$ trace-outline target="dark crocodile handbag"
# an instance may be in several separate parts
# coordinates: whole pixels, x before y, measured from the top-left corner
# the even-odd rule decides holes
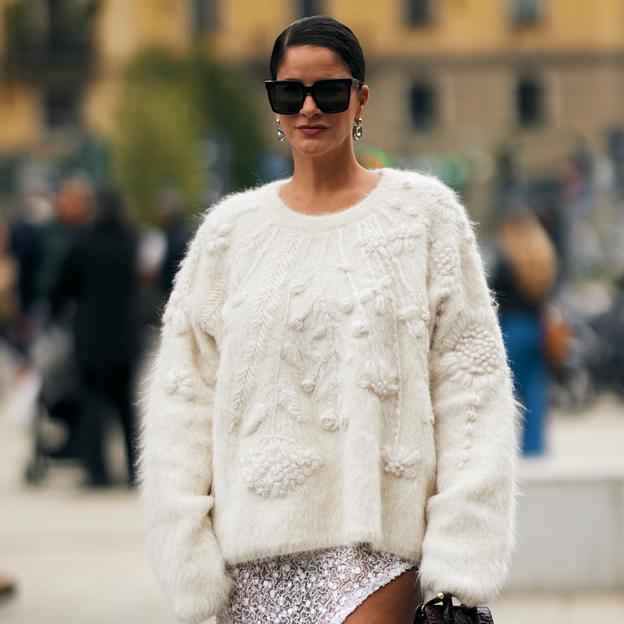
[[[436,597],[423,604],[418,607],[414,621],[415,624],[494,624],[490,610],[487,606],[468,607],[462,604],[458,606],[453,605],[453,596],[450,594],[439,593]]]

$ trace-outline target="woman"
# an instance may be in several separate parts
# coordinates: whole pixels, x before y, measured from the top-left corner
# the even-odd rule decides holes
[[[547,451],[547,438],[548,382],[545,340],[546,305],[556,280],[557,260],[554,246],[537,218],[527,206],[518,202],[508,207],[497,228],[498,238],[497,261],[491,283],[499,301],[499,319],[514,379],[516,393],[526,409],[522,425],[521,440],[521,451],[524,456],[541,456]]]
[[[294,161],[294,176],[226,197],[208,213],[188,249],[165,312],[160,346],[145,398],[141,469],[149,553],[180,620],[197,623],[216,613],[220,622],[408,623],[424,592],[449,591],[469,605],[494,597],[504,584],[512,541],[516,405],[501,337],[470,222],[452,191],[433,177],[389,168],[368,172],[354,159],[353,140],[361,137],[363,112],[369,95],[360,45],[350,29],[329,17],[314,17],[293,22],[275,41],[267,90],[280,137],[289,141]]]

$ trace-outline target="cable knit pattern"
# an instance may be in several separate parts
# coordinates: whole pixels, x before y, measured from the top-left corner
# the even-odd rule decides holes
[[[184,259],[164,314],[160,346],[144,390],[140,470],[149,553],[180,620],[197,623],[220,611],[232,586],[224,566],[287,553],[367,542],[371,547],[420,562],[420,579],[426,592],[449,591],[469,606],[495,598],[505,584],[514,539],[518,405],[513,394],[510,372],[491,294],[487,286],[472,224],[456,195],[433,176],[387,168],[379,170],[380,182],[363,200],[343,211],[313,216],[294,211],[279,197],[282,180],[224,198],[207,213]]]

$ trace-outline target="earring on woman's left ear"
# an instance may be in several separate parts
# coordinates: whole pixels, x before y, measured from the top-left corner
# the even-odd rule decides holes
[[[363,136],[363,121],[361,117],[354,121],[352,133],[353,139],[358,142]]]
[[[286,137],[285,134],[281,128],[280,122],[279,118],[275,118],[275,122],[277,127],[276,134],[277,138],[280,142],[284,141]]]

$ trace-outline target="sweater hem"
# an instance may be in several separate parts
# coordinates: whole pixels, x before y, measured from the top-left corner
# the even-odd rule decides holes
[[[397,555],[418,564],[420,562],[422,548],[420,544],[413,547],[407,547],[364,531],[349,535],[327,536],[323,539],[305,539],[273,544],[265,543],[261,545],[254,544],[251,548],[240,548],[235,552],[228,552],[222,548],[223,557],[227,567],[262,559],[268,559],[283,555],[301,552],[315,551],[340,546],[351,546],[361,543],[369,543],[373,549],[382,551]]]

